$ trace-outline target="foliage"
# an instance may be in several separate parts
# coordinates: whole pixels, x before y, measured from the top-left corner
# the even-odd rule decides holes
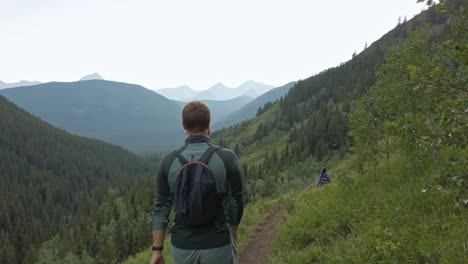
[[[466,170],[466,148],[468,125],[467,113],[468,103],[467,77],[466,26],[467,11],[462,7],[457,9],[452,6],[440,6],[442,10],[451,10],[449,17],[457,22],[451,26],[447,40],[441,43],[431,43],[424,34],[418,32],[412,33],[410,38],[395,50],[386,64],[379,68],[375,85],[358,101],[355,111],[350,115],[351,129],[350,135],[354,137],[356,143],[354,149],[360,168],[370,162],[375,167],[380,153],[386,153],[387,160],[391,154],[402,152],[405,157],[414,161],[414,165],[420,169],[424,169],[427,158],[438,159],[441,151],[450,149],[452,153],[451,160],[434,174],[440,178],[438,183],[451,190],[459,201],[468,201],[468,180]],[[461,16],[465,19],[455,20]]]
[[[143,160],[121,148],[97,141],[71,135],[62,130],[53,127],[28,114],[0,96],[0,240],[0,263],[36,263],[37,251],[40,243],[50,238],[66,226],[80,223],[92,226],[91,221],[82,222],[83,218],[93,219],[95,227],[99,225],[94,217],[95,210],[108,200],[116,190],[118,185],[123,191],[126,186],[132,186],[149,172],[149,166]],[[67,244],[76,243],[74,249],[80,258],[88,259],[80,246],[87,242],[92,233],[79,233],[80,243],[76,240],[69,240]],[[69,252],[63,252],[64,257]]]
[[[80,214],[79,220],[67,226],[64,226],[53,238],[42,245],[39,251],[39,261],[45,263],[52,261],[59,263],[66,263],[71,253],[80,258],[85,258],[94,263],[120,263],[129,256],[136,254],[151,244],[151,234],[149,226],[151,225],[151,218],[149,209],[151,206],[151,199],[154,195],[154,176],[151,181],[145,178],[130,185],[123,185],[110,194],[107,202],[101,205],[88,214]]]
[[[356,101],[367,93],[376,80],[375,69],[385,63],[393,48],[407,38],[412,29],[416,28],[427,33],[429,42],[438,42],[444,39],[447,31],[445,25],[446,19],[432,8],[404,23],[399,24],[392,30],[352,59],[340,65],[300,81],[282,98],[278,102],[267,104],[259,109],[255,118],[216,132],[213,136],[217,144],[234,149],[241,157],[241,163],[247,175],[249,200],[254,200],[259,197],[275,193],[275,187],[280,184],[281,174],[298,163],[313,160],[324,163],[332,157],[344,157],[349,148],[355,143],[348,133],[350,128],[347,116],[356,107],[363,108],[362,103],[356,106]],[[394,147],[392,139],[381,131],[377,133],[368,133],[359,138],[355,136],[354,140],[362,140],[356,147],[358,150],[364,141],[370,148],[360,148],[367,153],[359,157],[369,157],[377,159],[380,155],[389,156]],[[367,122],[371,122],[371,113],[363,112],[362,118],[368,118]],[[394,128],[384,126],[388,131]],[[357,162],[358,166],[364,162]],[[377,164],[374,159],[374,168]]]
[[[274,242],[271,263],[451,263],[466,263],[468,255],[465,247],[468,227],[466,220],[468,212],[463,206],[452,203],[451,195],[431,189],[426,189],[427,177],[431,173],[423,172],[413,167],[412,162],[396,154],[387,164],[377,165],[378,182],[372,174],[361,174],[351,171],[351,162],[344,161],[333,173],[341,176],[333,184],[322,188],[316,192],[308,192],[295,201],[288,211],[285,222]],[[451,153],[444,153],[443,157],[427,170],[432,171],[449,159]],[[348,173],[345,178],[342,173]]]

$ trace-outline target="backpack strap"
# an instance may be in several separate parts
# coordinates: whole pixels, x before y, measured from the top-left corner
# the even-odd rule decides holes
[[[214,145],[209,144],[209,147],[203,154],[199,159],[198,161],[204,163],[204,164],[208,164],[208,162],[215,152],[216,152],[221,149],[221,147]]]
[[[188,161],[183,157],[181,153],[185,150],[188,145],[189,144],[186,144],[178,150],[172,152],[171,154],[176,157],[177,157],[182,166],[190,162]]]

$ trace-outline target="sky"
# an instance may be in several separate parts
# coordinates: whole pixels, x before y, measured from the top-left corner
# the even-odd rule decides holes
[[[197,90],[205,89],[219,81],[234,88],[249,79],[277,86],[293,81],[305,78],[350,59],[354,51],[361,52],[366,42],[370,44],[396,26],[399,17],[410,19],[424,8],[424,4],[417,4],[415,0],[337,0],[333,1],[301,0],[112,0],[0,0],[0,81],[15,82],[20,80],[55,81],[75,81],[87,74],[99,72],[105,79],[140,84],[151,89],[188,85]]]

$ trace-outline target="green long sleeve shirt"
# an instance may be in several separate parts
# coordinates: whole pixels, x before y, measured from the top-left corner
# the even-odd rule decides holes
[[[230,235],[227,225],[238,225],[242,218],[244,203],[243,204],[244,197],[242,179],[236,154],[232,151],[227,149],[220,149],[212,156],[207,165],[212,171],[215,177],[218,192],[224,194],[223,207],[218,210],[216,219],[213,224],[194,227],[189,227],[174,223],[171,229],[172,237],[171,241],[174,246],[181,249],[193,250],[214,248],[223,246],[230,243]],[[166,229],[169,221],[169,215],[174,203],[174,199],[175,183],[178,171],[181,166],[179,159],[172,153],[165,156],[162,162],[157,175],[157,183],[155,199],[152,214],[152,228],[155,230],[162,230]],[[199,159],[204,152],[208,149],[210,142],[210,138],[205,136],[192,136],[186,139],[187,146],[181,154],[188,160],[195,159]]]

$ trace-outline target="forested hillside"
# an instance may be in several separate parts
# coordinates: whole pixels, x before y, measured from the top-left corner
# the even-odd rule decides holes
[[[333,169],[335,182],[314,192],[309,192],[287,203],[289,221],[285,224],[276,238],[271,263],[466,263],[468,259],[467,243],[468,233],[468,204],[467,141],[468,121],[465,114],[468,106],[467,23],[468,14],[463,1],[450,1],[436,7],[449,18],[447,24],[449,28],[447,39],[441,42],[432,42],[427,34],[421,31],[412,32],[391,54],[383,65],[377,69],[375,83],[360,97],[349,115],[350,133],[353,139],[352,156]]]
[[[140,158],[119,147],[103,143],[95,140],[74,136],[60,129],[55,128],[24,111],[0,96],[0,263],[36,263],[40,244],[68,226],[80,225],[90,228],[99,228],[109,221],[106,216],[98,214],[104,206],[122,191],[134,185],[149,174],[150,166]],[[68,247],[65,253],[82,252],[84,246],[94,242],[85,239],[84,236],[96,236],[91,232],[83,232],[79,234],[81,242],[71,239],[62,241],[61,246]],[[104,249],[96,248],[96,255]],[[116,214],[115,204],[113,211],[107,213]],[[88,218],[93,220],[89,222],[83,222]],[[132,193],[133,201],[137,194]]]
[[[390,53],[409,37],[412,31],[419,30],[427,37],[429,42],[439,42],[445,39],[448,30],[445,17],[433,8],[431,8],[412,19],[397,26],[359,54],[354,54],[352,59],[336,67],[328,69],[307,79],[299,81],[282,100],[274,104],[267,104],[258,110],[256,118],[216,132],[214,136],[217,143],[235,149],[237,153],[241,155],[244,172],[249,180],[249,186],[251,195],[259,193],[267,194],[273,192],[281,186],[292,180],[285,176],[290,167],[307,160],[322,161],[326,162],[331,157],[342,158],[349,149],[353,142],[349,135],[349,122],[347,118],[348,113],[354,108],[357,98],[367,93],[376,80],[375,72],[377,68],[385,63]]]
[[[213,130],[221,129],[241,122],[255,117],[258,109],[268,103],[272,103],[278,100],[282,97],[286,95],[290,89],[294,86],[296,82],[291,82],[284,85],[273,89],[259,96],[238,109],[229,114],[222,119],[214,120],[212,126]]]

